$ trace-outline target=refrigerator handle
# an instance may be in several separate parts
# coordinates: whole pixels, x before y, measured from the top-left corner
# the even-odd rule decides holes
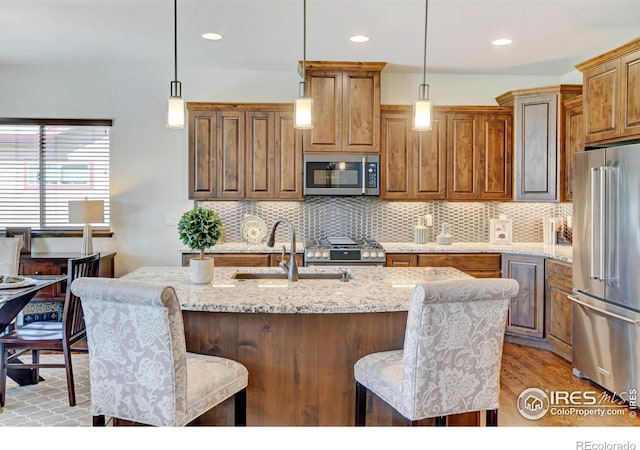
[[[617,208],[617,199],[618,195],[617,184],[617,168],[609,166],[603,166],[601,169],[601,197],[605,200],[602,201],[601,228],[600,232],[602,245],[601,250],[601,263],[602,271],[599,278],[603,281],[615,281],[617,278],[616,266],[617,250],[617,231],[618,227]]]
[[[594,306],[584,302],[580,300],[576,297],[568,294],[567,298],[571,301],[584,307],[595,311],[604,315],[630,323],[637,326],[640,326],[640,322],[605,310]]]
[[[596,198],[600,195],[601,186],[598,167],[592,167],[590,174],[590,186],[591,190],[590,201],[590,238],[589,271],[589,278],[598,280],[601,273],[598,269],[600,269],[599,263],[596,267],[596,260],[598,263],[602,262],[601,251],[598,259],[595,254],[597,249],[600,250],[596,236],[595,223],[601,224],[601,214],[597,214],[596,204],[600,205],[601,201],[596,202]]]
[[[599,169],[600,174],[599,199],[600,206],[599,225],[599,231],[600,249],[598,265],[599,267],[599,278],[602,282],[606,279],[607,275],[605,254],[606,256],[609,245],[608,247],[606,223],[607,224],[608,207],[606,186],[607,176],[607,167],[602,165]]]

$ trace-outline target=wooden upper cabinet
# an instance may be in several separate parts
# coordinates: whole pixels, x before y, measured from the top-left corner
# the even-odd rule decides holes
[[[512,192],[511,156],[512,150],[512,124],[511,107],[451,107],[446,112],[446,121],[447,189],[446,198],[450,200],[510,200]]]
[[[384,106],[381,112],[381,198],[393,200],[414,200],[445,199],[446,181],[445,150],[443,142],[443,119],[436,113],[434,118],[432,131],[420,132],[411,130],[411,107],[405,106]]]
[[[640,138],[640,39],[636,39],[622,46],[577,65],[576,68],[583,73],[583,79],[585,127],[585,145],[591,145]]]
[[[584,151],[585,128],[583,110],[582,97],[578,96],[563,102],[564,116],[564,129],[565,135],[562,150],[560,178],[560,202],[571,202],[573,197],[574,153]]]
[[[513,106],[514,134],[514,200],[529,201],[558,201],[560,197],[560,163],[564,138],[564,121],[562,107],[562,101],[581,94],[582,85],[559,85],[507,92],[496,99],[499,104]]]
[[[189,162],[189,198],[196,199],[206,199],[215,197],[216,193],[216,115],[215,111],[200,111],[196,110],[189,112],[188,154]]]
[[[307,92],[314,100],[314,128],[303,132],[303,152],[331,152],[376,153],[380,152],[380,72],[386,63],[322,62],[306,61],[306,72]]]
[[[293,127],[293,106],[289,104],[259,104],[189,103],[187,107],[189,112],[189,196],[194,199],[302,199],[302,170],[301,133]]]

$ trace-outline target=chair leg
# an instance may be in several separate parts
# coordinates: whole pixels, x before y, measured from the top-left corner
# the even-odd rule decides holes
[[[366,426],[366,404],[367,388],[363,385],[356,381],[355,406],[355,426]]]
[[[69,345],[63,342],[63,351],[64,357],[68,391],[69,405],[72,407],[76,405],[76,401],[74,381],[71,354],[71,350]]]
[[[447,420],[446,416],[437,416],[435,419],[435,426],[446,426],[447,424]]]
[[[104,415],[99,415],[97,416],[93,416],[93,426],[96,427],[104,427],[106,423]]]
[[[246,388],[238,392],[234,396],[234,426],[246,426]]]
[[[37,384],[39,381],[39,370],[40,369],[34,368],[30,370],[32,381],[31,379],[31,384]],[[39,351],[37,350],[32,350],[32,362],[35,366],[35,364],[39,364]]]
[[[6,383],[7,371],[6,362],[8,356],[3,344],[0,344],[0,408],[4,407],[5,403],[6,389]]]
[[[496,409],[492,410],[487,410],[486,413],[486,426],[498,426],[498,411],[499,410]]]

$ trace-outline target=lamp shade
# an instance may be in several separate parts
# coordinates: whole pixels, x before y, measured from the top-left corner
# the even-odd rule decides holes
[[[294,104],[294,112],[295,122],[294,127],[301,129],[313,129],[313,98],[307,97],[300,97],[295,99]]]
[[[184,101],[182,97],[175,97],[171,96],[168,101],[167,122],[167,127],[172,128],[184,128],[185,120],[185,106]]]
[[[104,223],[104,200],[73,200],[69,202],[69,223],[87,224],[94,223]]]
[[[417,131],[428,131],[432,129],[432,102],[427,99],[419,99],[414,102],[414,114],[413,129]]]

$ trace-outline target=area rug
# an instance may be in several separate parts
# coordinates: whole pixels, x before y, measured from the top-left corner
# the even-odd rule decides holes
[[[41,369],[40,373],[44,380],[35,385],[20,386],[8,378],[5,406],[0,411],[0,426],[23,427],[57,426],[64,427],[90,427],[92,423],[92,418],[89,411],[90,401],[90,392],[88,362],[88,355],[80,353],[72,356],[74,372],[76,395],[76,406],[69,407],[66,380],[66,374],[64,369]],[[41,362],[63,362],[63,355],[41,355]]]

